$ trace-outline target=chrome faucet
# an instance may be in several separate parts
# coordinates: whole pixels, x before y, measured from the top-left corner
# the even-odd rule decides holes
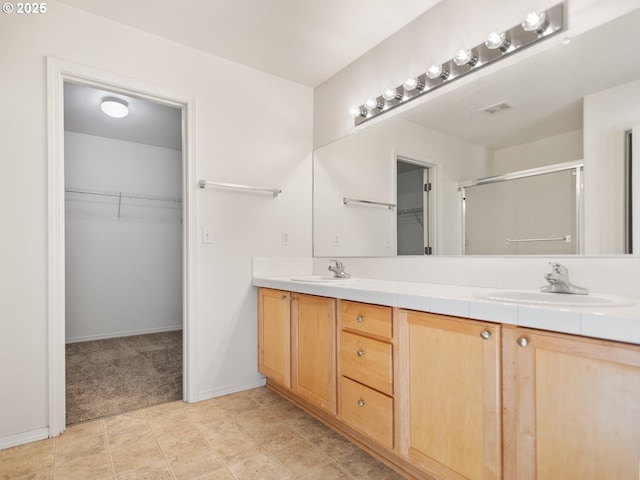
[[[327,269],[333,272],[334,272],[334,277],[337,278],[350,278],[350,275],[344,271],[344,264],[338,260],[332,259],[330,259],[330,262],[335,262],[335,265],[330,265]]]
[[[545,279],[550,283],[540,288],[541,292],[558,293],[577,294],[584,295],[588,294],[588,290],[585,288],[577,286],[571,283],[569,279],[568,270],[566,267],[558,263],[550,262],[552,271],[546,274]]]

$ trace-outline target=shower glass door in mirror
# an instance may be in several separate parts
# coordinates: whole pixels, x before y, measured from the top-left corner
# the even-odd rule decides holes
[[[464,253],[470,255],[484,255],[488,254],[503,255],[580,254],[581,182],[582,166],[566,166],[558,171],[542,172],[530,170],[485,180],[477,184],[461,188],[464,229]]]

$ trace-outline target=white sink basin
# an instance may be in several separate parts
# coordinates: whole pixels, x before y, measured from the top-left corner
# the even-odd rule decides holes
[[[293,277],[289,280],[300,282],[325,283],[343,283],[355,280],[351,278],[340,278],[331,276],[313,275],[306,275],[304,276]]]
[[[588,307],[616,307],[633,305],[634,301],[625,298],[609,297],[593,295],[581,295],[557,293],[550,293],[535,291],[503,290],[473,294],[479,298],[502,302],[544,306]]]

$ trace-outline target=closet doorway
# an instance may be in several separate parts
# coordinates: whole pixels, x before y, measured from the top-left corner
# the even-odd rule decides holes
[[[66,217],[65,168],[64,87],[65,83],[79,84],[176,108],[181,111],[182,153],[180,167],[182,182],[181,216],[182,269],[180,273],[182,288],[182,312],[179,320],[182,325],[182,400],[189,402],[198,401],[197,366],[197,325],[193,319],[196,302],[196,231],[195,192],[197,188],[197,181],[195,176],[194,99],[191,95],[127,76],[123,76],[52,57],[47,57],[48,179],[47,200],[48,216],[48,389],[49,437],[55,437],[66,429],[66,367],[65,362],[66,340],[66,314],[65,229]],[[87,276],[99,273],[85,270]],[[151,243],[147,248],[155,248]]]
[[[70,82],[64,82],[65,261],[65,311],[66,421],[68,425],[182,398],[183,265],[182,224],[182,110],[128,95]]]
[[[396,184],[397,206],[396,222],[397,242],[397,255],[433,255],[433,205],[432,194],[433,190],[432,167],[407,158],[397,156],[396,161]]]

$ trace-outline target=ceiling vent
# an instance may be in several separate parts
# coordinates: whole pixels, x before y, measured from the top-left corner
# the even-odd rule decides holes
[[[478,111],[481,111],[486,112],[490,114],[494,114],[507,109],[513,108],[512,106],[505,102],[502,102],[482,108]]]

